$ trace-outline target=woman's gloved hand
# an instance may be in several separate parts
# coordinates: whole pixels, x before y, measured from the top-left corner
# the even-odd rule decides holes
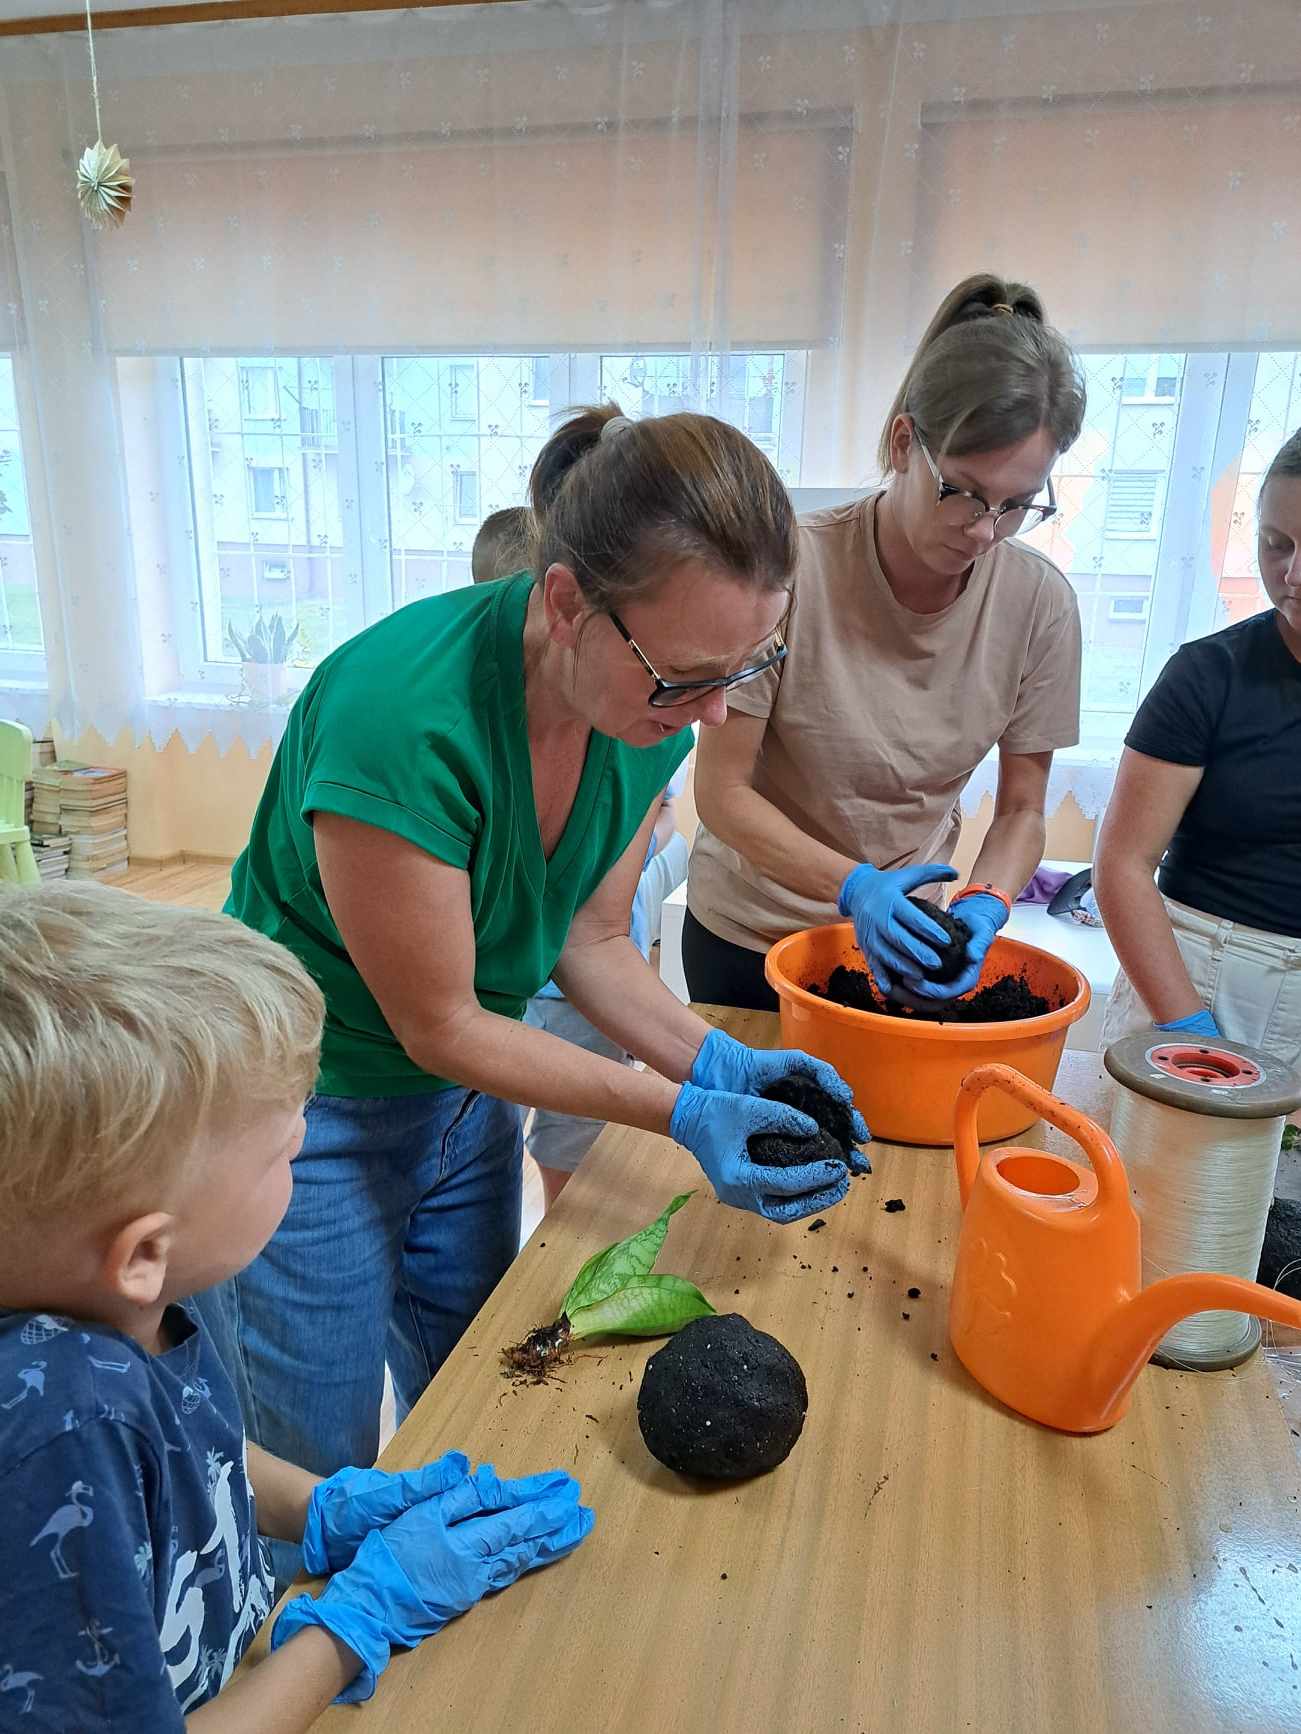
[[[849,1171],[841,1162],[819,1161],[787,1168],[759,1166],[748,1157],[747,1139],[760,1132],[809,1139],[819,1130],[815,1122],[787,1105],[686,1083],[681,1087],[670,1122],[670,1135],[694,1155],[721,1201],[783,1225],[826,1210],[841,1202],[848,1191]]]
[[[349,1566],[366,1535],[392,1522],[410,1508],[446,1491],[469,1474],[469,1460],[463,1453],[453,1452],[417,1469],[393,1473],[377,1469],[343,1468],[316,1486],[310,1500],[302,1544],[306,1568],[314,1575],[331,1575]]]
[[[1155,1028],[1163,1032],[1184,1034],[1207,1039],[1222,1039],[1223,1033],[1219,1028],[1212,1012],[1207,1008],[1203,1008],[1196,1012],[1175,1020],[1156,1024]]]
[[[942,983],[918,978],[907,980],[906,985],[912,995],[921,1000],[946,1001],[960,997],[976,987],[990,946],[995,936],[1010,917],[1010,904],[992,892],[982,890],[960,895],[949,902],[949,912],[967,926],[970,936],[965,949],[966,965],[954,980]]]
[[[938,862],[899,869],[880,870],[869,864],[860,865],[848,874],[840,889],[838,904],[841,914],[853,921],[857,943],[881,993],[888,994],[897,982],[924,975],[940,967],[939,950],[949,943],[944,929],[906,900],[923,884],[948,882],[958,877],[956,869]]]
[[[352,1564],[332,1578],[318,1600],[304,1594],[287,1605],[273,1628],[271,1644],[274,1650],[309,1623],[324,1627],[359,1657],[362,1670],[337,1702],[357,1702],[370,1698],[394,1647],[414,1647],[493,1591],[506,1587],[526,1572],[551,1563],[574,1550],[594,1526],[594,1514],[580,1504],[580,1485],[561,1469],[514,1480],[501,1480],[491,1465],[483,1465],[446,1491],[406,1511],[383,1530],[373,1530],[360,1545]]]
[[[717,1029],[710,1031],[697,1054],[688,1081],[702,1089],[756,1097],[770,1085],[795,1073],[811,1078],[826,1093],[851,1110],[856,1142],[868,1142],[868,1126],[853,1106],[852,1091],[832,1066],[799,1050],[764,1050],[752,1048]]]

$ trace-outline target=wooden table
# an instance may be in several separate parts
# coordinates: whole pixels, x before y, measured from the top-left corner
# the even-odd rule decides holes
[[[1050,1432],[1003,1409],[971,1381],[949,1348],[945,1316],[959,1214],[950,1153],[875,1144],[874,1169],[819,1231],[775,1227],[714,1202],[687,1152],[651,1136],[610,1128],[501,1284],[380,1461],[402,1468],[457,1445],[512,1474],[560,1464],[579,1477],[598,1518],[595,1534],[571,1560],[522,1582],[392,1665],[365,1712],[328,1711],[317,1727],[382,1734],[623,1734],[854,1734],[971,1729],[1032,1734],[1301,1729],[1301,1546],[1297,1463],[1273,1384],[1259,1357],[1234,1373],[1194,1376],[1147,1368],[1127,1417],[1107,1434],[1083,1439]],[[691,1277],[723,1311],[736,1310],[781,1339],[804,1365],[812,1400],[804,1435],[786,1464],[765,1478],[702,1492],[660,1467],[643,1448],[635,1413],[642,1367],[657,1344],[617,1343],[583,1352],[554,1387],[515,1389],[499,1374],[498,1349],[552,1316],[583,1258],[653,1218],[673,1193],[697,1185],[697,1197],[674,1219],[660,1268]],[[1057,1090],[1105,1121],[1107,1088],[1095,1055],[1067,1053]],[[776,1019],[721,1011],[712,1020],[760,1046],[776,1040]],[[1060,1134],[1035,1129],[1024,1142],[1066,1149]]]

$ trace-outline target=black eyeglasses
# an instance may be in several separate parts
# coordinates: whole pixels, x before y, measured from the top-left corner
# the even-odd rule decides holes
[[[1019,533],[1030,533],[1055,514],[1057,507],[1051,476],[1047,479],[1047,503],[990,505],[980,494],[946,483],[925,443],[914,429],[914,436],[937,485],[936,507],[957,526],[971,531],[984,517],[992,517],[994,538],[999,539]]]
[[[779,630],[774,634],[777,644],[775,651],[761,661],[729,675],[701,681],[675,682],[663,680],[618,616],[611,611],[607,617],[630,648],[654,683],[649,703],[652,708],[671,708],[688,704],[713,691],[726,690],[754,679],[766,671],[780,664],[787,657],[788,649]]]

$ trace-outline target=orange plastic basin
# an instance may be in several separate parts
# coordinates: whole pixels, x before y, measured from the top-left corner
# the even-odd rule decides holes
[[[942,1024],[920,1018],[894,1018],[837,1005],[808,991],[806,983],[824,985],[837,964],[862,970],[865,962],[855,943],[852,923],[839,923],[794,933],[771,947],[766,960],[766,977],[779,998],[783,1045],[800,1048],[832,1064],[848,1082],[874,1137],[887,1141],[932,1146],[952,1146],[955,1106],[963,1077],[976,1066],[994,1062],[1010,1065],[1048,1091],[1052,1089],[1069,1026],[1086,1014],[1090,999],[1089,985],[1077,969],[1053,954],[1011,938],[997,937],[989,950],[979,986],[1010,973],[1023,973],[1032,990],[1060,1004],[1058,1009],[1039,1017],[1000,1023]],[[1037,1118],[1032,1108],[1000,1091],[987,1091],[978,1104],[980,1141],[1005,1139],[1024,1131]]]

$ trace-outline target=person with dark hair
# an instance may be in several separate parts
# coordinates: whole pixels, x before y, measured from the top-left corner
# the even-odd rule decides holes
[[[1104,1043],[1150,1027],[1204,1041],[1223,1035],[1261,1048],[1292,1064],[1301,1058],[1301,436],[1299,429],[1275,455],[1259,495],[1257,558],[1269,609],[1177,649],[1142,704],[1131,726],[1098,842],[1094,871],[1097,898],[1121,966],[1103,1021]]]
[[[474,584],[482,584],[530,570],[532,562],[532,517],[527,507],[518,506],[501,509],[490,514],[482,523],[476,535],[471,554],[471,574]]]
[[[798,1052],[760,1053],[712,1029],[672,995],[629,938],[631,905],[665,787],[692,744],[691,723],[720,723],[729,691],[780,663],[795,544],[790,502],[771,464],[736,428],[690,413],[633,422],[612,405],[576,412],[542,449],[531,476],[536,572],[411,603],[342,646],[318,667],[291,713],[244,853],[235,864],[229,911],[298,955],[325,992],[321,1066],[287,1216],[265,1251],[231,1283],[203,1298],[239,1383],[251,1434],[320,1473],[374,1460],[386,1360],[404,1416],[517,1252],[522,1161],[519,1104],[667,1133],[692,1150],[721,1200],[785,1224],[838,1203],[848,1188],[843,1165],[816,1161],[783,1171],[750,1163],[745,1146],[756,1132],[814,1135],[814,1122],[759,1092],[791,1071],[810,1075],[847,1104],[851,1093],[831,1068]],[[580,1013],[648,1067],[637,1071],[522,1023],[526,1003],[550,976]]]
[[[886,486],[862,499],[802,519],[787,661],[728,697],[727,723],[699,743],[695,792],[701,824],[691,860],[682,958],[693,999],[765,1010],[776,1004],[763,972],[766,948],[789,932],[847,917],[880,988],[943,1001],[974,988],[990,944],[1042,857],[1047,780],[1053,752],[1078,740],[1080,628],[1074,591],[1054,564],[1019,540],[1057,510],[1049,471],[1081,431],[1086,397],[1077,361],[1031,289],[986,274],[960,282],[932,318],[886,419],[879,453]],[[1000,759],[994,816],[968,884],[953,900],[970,934],[963,971],[943,985],[928,980],[946,935],[908,896],[953,879],[962,792],[978,762],[996,745]]]

